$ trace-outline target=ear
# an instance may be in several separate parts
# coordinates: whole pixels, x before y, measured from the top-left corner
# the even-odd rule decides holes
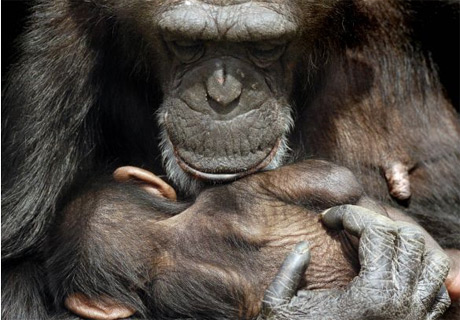
[[[137,167],[129,166],[125,166],[119,168],[114,171],[113,176],[116,181],[122,182],[134,179],[142,182],[142,188],[148,192],[153,195],[163,197],[175,201],[177,197],[175,190],[168,184],[160,178],[154,174],[146,170]]]
[[[123,319],[131,316],[135,313],[134,309],[120,305],[119,303],[107,297],[96,300],[92,300],[85,295],[80,293],[74,293],[65,298],[65,305],[68,310],[86,319],[101,320],[110,320]]]

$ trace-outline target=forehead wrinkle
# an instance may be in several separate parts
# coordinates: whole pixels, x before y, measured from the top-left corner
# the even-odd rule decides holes
[[[219,40],[239,41],[243,41],[276,39],[282,37],[288,37],[297,32],[297,25],[291,17],[285,14],[291,11],[283,9],[284,4],[275,4],[247,2],[243,3],[223,5],[218,5],[188,0],[180,3],[165,11],[161,14],[158,24],[159,29],[168,35],[196,39],[221,41]]]

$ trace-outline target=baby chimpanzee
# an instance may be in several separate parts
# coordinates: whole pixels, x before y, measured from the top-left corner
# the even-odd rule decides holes
[[[256,317],[260,313],[265,292],[266,307],[265,312],[288,292],[299,288],[312,289],[337,289],[333,292],[349,292],[354,289],[350,282],[365,286],[376,281],[374,270],[395,266],[401,268],[401,279],[393,279],[395,287],[405,286],[407,290],[416,290],[416,286],[430,284],[429,304],[439,313],[449,305],[437,295],[447,274],[447,263],[442,263],[435,276],[430,268],[422,268],[422,261],[440,261],[439,252],[429,254],[421,231],[404,223],[396,223],[385,217],[388,211],[364,196],[362,189],[350,171],[323,161],[305,161],[305,162],[250,176],[227,185],[216,186],[203,191],[192,205],[175,202],[176,194],[170,186],[150,172],[134,167],[121,167],[114,174],[116,182],[111,186],[94,186],[84,194],[76,197],[66,209],[56,228],[59,232],[51,242],[54,253],[48,264],[57,304],[62,305],[64,301],[67,308],[82,317],[96,319],[119,319],[136,314],[157,319],[182,317],[231,319]],[[309,241],[309,251],[304,243],[296,246],[301,262],[290,262],[277,274],[287,254],[301,241]],[[409,269],[417,271],[418,280],[404,275],[401,252],[412,251]],[[356,204],[370,209],[359,208],[352,214],[347,213],[347,206],[320,213],[329,208],[346,204]],[[131,183],[130,194],[126,193],[126,186],[119,188],[120,182]],[[381,237],[380,245],[367,240]],[[92,283],[86,279],[99,279]],[[322,304],[315,302],[320,309]]]

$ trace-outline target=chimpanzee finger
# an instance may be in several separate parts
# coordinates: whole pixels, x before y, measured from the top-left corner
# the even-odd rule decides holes
[[[429,313],[427,317],[428,320],[435,320],[440,319],[440,318],[446,311],[449,307],[451,302],[447,288],[443,285],[442,284],[441,288],[436,296],[433,306]]]
[[[310,253],[309,242],[303,241],[296,245],[293,251],[287,256],[274,279],[267,289],[265,293],[262,305],[262,314],[267,315],[271,314],[276,307],[282,304],[286,304],[295,295],[301,279],[304,275],[310,261]]]
[[[421,301],[423,306],[431,306],[431,310],[429,310],[429,319],[436,319],[450,306],[450,299],[447,291],[444,285],[445,280],[449,271],[449,261],[447,256],[440,250],[431,250],[424,254],[422,265],[422,269],[419,278],[418,284],[415,289],[414,296],[418,301]]]
[[[345,229],[353,235],[359,237],[364,230],[381,226],[391,229],[393,234],[396,234],[397,228],[397,224],[390,219],[378,213],[360,206],[352,205],[343,205],[331,208],[323,212],[321,218],[322,222],[329,228],[336,229]]]
[[[378,280],[387,280],[392,277],[394,267],[394,263],[393,259],[396,251],[395,243],[397,232],[397,225],[391,220],[372,211],[358,206],[350,205],[345,205],[329,209],[322,214],[322,220],[325,225],[330,228],[338,229],[342,228],[355,236],[359,237],[359,260],[361,265],[360,278],[365,281],[371,281],[376,284],[383,285],[389,285],[394,282],[388,281],[375,281]]]
[[[398,231],[396,241],[397,250],[396,248],[395,271],[395,279],[398,283],[399,291],[398,289],[396,299],[400,300],[404,297],[408,297],[412,294],[414,289],[417,284],[422,267],[422,258],[425,252],[425,241],[424,236],[418,227],[404,222],[398,222]]]

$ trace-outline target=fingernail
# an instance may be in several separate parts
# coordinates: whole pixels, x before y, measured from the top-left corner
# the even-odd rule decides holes
[[[332,209],[330,208],[320,213],[321,218],[323,218],[326,214],[328,212]]]
[[[308,251],[310,247],[309,242],[305,241],[304,241],[297,243],[294,249],[295,252],[300,254],[304,254],[304,253],[308,252]]]

